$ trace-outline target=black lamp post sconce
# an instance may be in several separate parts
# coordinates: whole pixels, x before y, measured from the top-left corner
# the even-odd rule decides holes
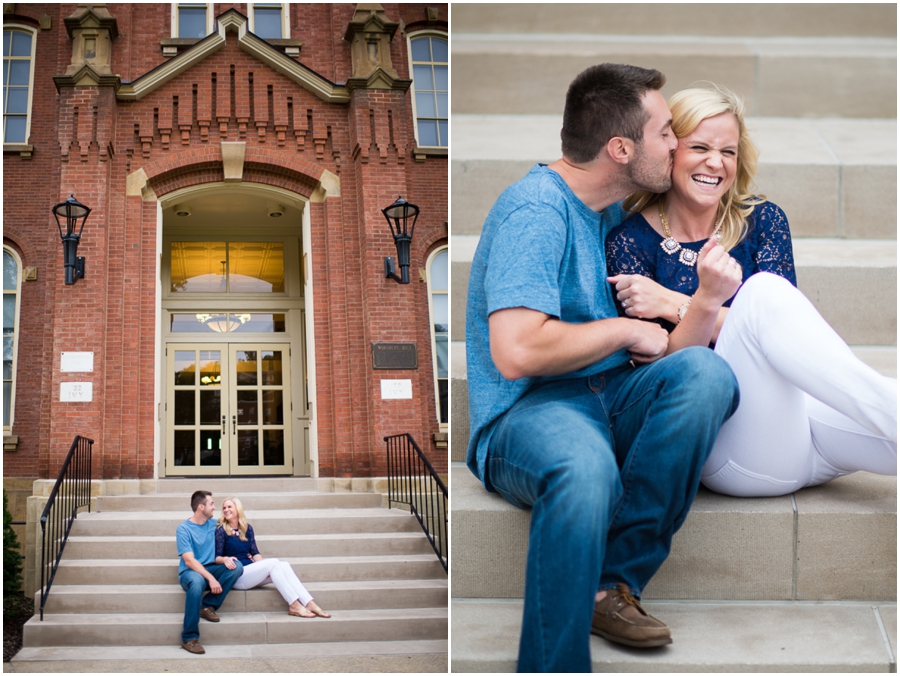
[[[396,201],[382,211],[389,224],[396,245],[398,263],[401,273],[399,277],[395,274],[394,261],[390,256],[384,259],[385,267],[385,277],[390,278],[401,284],[409,284],[410,246],[416,221],[419,214],[419,208],[415,205],[408,203],[399,196]]]
[[[66,285],[73,285],[76,280],[84,277],[85,269],[85,257],[77,257],[77,248],[86,219],[90,213],[92,209],[77,201],[71,193],[70,198],[54,206],[52,212],[56,219],[63,246]],[[63,231],[63,224],[61,219],[65,221],[65,231]]]

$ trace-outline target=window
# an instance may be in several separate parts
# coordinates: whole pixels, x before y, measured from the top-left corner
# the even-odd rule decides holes
[[[31,84],[33,77],[33,67],[34,33],[25,29],[5,27],[3,41],[3,143],[25,144],[29,136],[30,128],[29,114],[31,103]]]
[[[264,39],[277,39],[289,37],[287,9],[287,4],[277,3],[259,3],[251,4],[250,21],[250,30],[256,35]]]
[[[18,330],[20,275],[21,266],[17,256],[9,249],[4,248],[3,255],[3,426],[5,433],[11,430],[14,409],[13,404],[15,389],[15,372]]]
[[[171,274],[170,293],[283,293],[285,289],[284,244],[279,242],[172,241],[170,250],[171,260]]]
[[[436,385],[438,421],[442,427],[448,425],[448,345],[449,323],[449,300],[448,251],[446,246],[435,251],[430,258],[428,265],[428,287],[432,333],[432,347]]]
[[[212,32],[212,27],[210,5],[206,3],[176,3],[173,7],[173,37],[182,38],[204,38]]]
[[[448,43],[446,37],[425,35],[410,38],[410,54],[413,77],[413,109],[416,120],[416,136],[419,145],[429,147],[448,147]]]

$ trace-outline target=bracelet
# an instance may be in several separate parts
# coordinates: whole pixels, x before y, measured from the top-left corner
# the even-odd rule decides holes
[[[681,322],[686,314],[690,305],[692,301],[692,296],[679,308],[678,313],[678,321],[675,323],[677,324]]]

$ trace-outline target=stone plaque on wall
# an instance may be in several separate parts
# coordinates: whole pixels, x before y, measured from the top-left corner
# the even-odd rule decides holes
[[[415,343],[372,343],[373,355],[373,369],[406,370],[418,368],[417,359],[417,352]]]

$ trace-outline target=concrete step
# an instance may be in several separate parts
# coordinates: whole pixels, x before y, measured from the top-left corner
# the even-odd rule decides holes
[[[239,495],[245,492],[264,493],[282,493],[313,492],[317,490],[318,479],[307,477],[270,477],[258,478],[250,477],[238,478],[192,477],[158,478],[156,492],[178,494],[190,496],[195,490],[209,490],[220,500],[229,495]]]
[[[896,672],[897,604],[770,602],[758,603],[649,601],[644,604],[647,611],[667,624],[672,631],[673,645],[647,650],[631,649],[613,644],[595,636],[590,638],[594,672],[877,672]],[[522,601],[453,600],[452,607],[451,671],[456,672],[515,672],[522,615]]]
[[[300,662],[308,672],[343,668],[344,672],[385,670],[397,672],[406,669],[447,673],[448,640],[441,639],[416,641],[381,641],[334,643],[205,645],[206,653],[202,658],[202,671],[209,673],[224,673],[229,671],[291,673],[298,672]],[[114,646],[24,648],[11,659],[15,671],[105,671],[116,673],[138,670],[148,673],[187,672],[201,668],[196,662],[198,657],[181,649],[179,642],[158,646]]]
[[[424,578],[443,578],[445,574],[440,562],[433,553],[412,555],[284,557],[278,557],[291,565],[297,575],[303,582],[365,580],[388,580]],[[60,563],[54,582],[64,585],[88,585],[97,583],[97,570],[102,570],[104,583],[116,585],[167,584],[177,584],[179,564],[177,558],[140,560],[124,559],[84,559],[68,560],[64,558]]]
[[[452,53],[453,63],[452,105],[455,119],[456,114],[562,114],[568,84],[582,70],[597,63],[612,62],[661,69],[668,81],[662,91],[665,97],[702,79],[723,84],[743,94],[750,115],[796,117],[896,117],[896,38],[848,37],[746,37],[738,26],[724,38],[695,35],[613,35],[604,29],[600,34],[583,33],[580,25],[572,24],[569,34],[523,33],[493,33],[487,25],[475,33],[463,33],[454,28]]]
[[[342,534],[276,535],[256,535],[257,544],[265,556],[282,558],[304,556],[399,555],[432,553],[432,548],[422,534],[410,531],[395,533],[360,533],[350,538]],[[114,547],[116,557],[120,559],[177,558],[177,547],[173,535],[160,536],[70,536],[65,549],[65,559],[70,560],[100,558]]]
[[[371,509],[246,510],[246,516],[256,532],[269,535],[285,535],[327,533],[400,532],[421,531],[420,527],[414,516],[401,509]],[[121,535],[129,536],[139,532],[149,536],[174,536],[177,526],[190,516],[189,512],[181,511],[154,512],[150,520],[144,512],[81,512],[73,526],[72,535],[97,536]]]
[[[396,640],[399,635],[408,640],[434,640],[447,638],[448,608],[407,608],[402,609],[349,610],[333,612],[330,619],[317,618],[311,619],[293,617],[284,612],[263,613],[257,612],[221,613],[221,622],[211,623],[201,620],[200,630],[202,645],[247,644],[320,643],[324,642]],[[83,614],[45,614],[43,622],[34,616],[24,626],[24,644],[29,647],[72,646],[170,645],[179,643],[183,622],[183,611],[174,613],[94,614],[87,623]]]
[[[451,366],[451,417],[453,424],[451,431],[451,462],[464,463],[466,459],[466,452],[470,432],[468,410],[468,389],[466,373],[466,362],[465,343],[461,341],[452,341],[450,346]],[[857,357],[883,375],[897,378],[897,346],[864,346],[856,345],[851,347]]]
[[[805,293],[826,320],[848,344],[888,345],[896,342],[897,328],[897,240],[840,239],[834,238],[794,238],[793,247],[799,289]],[[470,269],[479,237],[474,235],[455,235],[451,252],[451,310],[452,314],[451,341],[465,341],[465,310]],[[865,303],[860,303],[861,298],[867,299]]]
[[[135,611],[135,595],[140,597],[141,613],[175,613],[184,611],[185,594],[179,583],[134,585],[105,584],[72,585],[54,584],[46,599],[45,613],[60,614],[129,613]],[[360,609],[429,607],[447,606],[448,583],[445,577],[440,579],[328,581],[304,583],[319,605],[329,611]],[[273,585],[268,585],[250,590],[231,590],[221,608],[224,613],[243,612],[278,612],[284,610],[285,602]],[[35,596],[35,608],[40,608],[40,591]]]
[[[768,600],[851,600],[896,601],[897,575],[897,478],[857,473],[783,497],[743,499],[718,495],[701,487],[688,518],[674,538],[670,556],[645,590],[645,598],[662,599]],[[452,598],[517,598],[523,595],[530,512],[512,506],[496,494],[489,494],[465,466],[451,465],[453,498],[451,537],[454,544],[451,575]]]
[[[897,119],[799,119],[749,116],[747,126],[760,152],[756,181],[759,191],[786,211],[794,236],[896,239]],[[455,112],[452,168],[453,235],[480,233],[486,215],[503,190],[526,174],[538,162],[552,162],[560,157],[561,115],[514,115],[462,115]],[[534,88],[528,87],[528,95],[535,99],[547,99],[533,96]]]
[[[266,510],[335,508],[345,509],[354,508],[381,507],[381,495],[372,493],[319,493],[315,492],[303,493],[256,493],[239,492],[232,494],[240,499],[245,509]],[[190,505],[189,494],[153,494],[144,495],[101,496],[95,497],[96,511],[100,512],[167,511]],[[216,519],[221,515],[221,504],[226,498],[226,494],[222,492],[216,500]]]
[[[824,36],[895,37],[897,13],[893,5],[855,4],[773,4],[760,13],[758,4],[750,3],[711,4],[707,5],[663,4],[644,5],[609,3],[591,5],[567,3],[534,4],[462,3],[453,9],[453,36],[469,33],[491,33],[499,35],[514,33],[541,35],[548,34],[570,34],[575,28],[583,34],[733,36],[737,33],[750,36]]]

